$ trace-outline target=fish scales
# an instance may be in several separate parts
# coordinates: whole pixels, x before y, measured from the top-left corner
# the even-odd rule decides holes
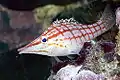
[[[64,56],[72,54],[79,54],[79,53],[83,46],[85,42],[89,41],[93,39],[110,29],[115,23],[115,17],[111,10],[109,6],[106,6],[106,7],[103,13],[101,18],[96,22],[95,23],[86,25],[87,24],[82,24],[78,22],[74,19],[73,18],[67,19],[63,19],[54,21],[48,29],[40,36],[29,44],[22,48],[18,49],[19,53],[19,54],[26,53],[33,54],[37,54],[51,56]]]
[[[81,25],[77,24],[75,25],[69,24],[65,24],[63,23],[59,25],[63,27],[58,27],[60,26],[56,27],[55,25],[50,25],[55,28],[51,29],[55,32],[57,33],[53,34],[52,32],[50,36],[48,36],[48,39],[56,38],[55,37],[60,35],[61,34],[62,35],[64,39],[70,40],[74,39],[76,42],[77,44],[77,40],[75,39],[80,38],[81,39],[81,37],[84,37],[84,39],[85,40],[80,40],[82,44],[83,41],[85,42],[94,38],[99,35],[103,32],[106,31],[105,27],[101,25],[103,25],[103,23],[104,22],[100,21],[94,24],[86,25]],[[71,36],[69,35],[65,35],[65,33],[67,33],[71,34]],[[48,33],[51,31],[50,29]],[[47,35],[46,33],[45,35]],[[61,29],[63,30],[60,30]]]

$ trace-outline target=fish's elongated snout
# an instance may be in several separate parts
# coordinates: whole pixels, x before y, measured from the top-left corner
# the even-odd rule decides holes
[[[26,46],[20,49],[19,50],[18,48],[19,54],[38,54],[47,55],[49,53],[47,49],[45,48],[40,47],[44,45],[39,44],[39,45],[28,47],[26,47]]]
[[[48,52],[44,50],[40,50],[43,48],[44,44],[41,43],[41,38],[39,37],[27,45],[19,49],[18,48],[19,54],[25,53],[29,53],[40,52]]]

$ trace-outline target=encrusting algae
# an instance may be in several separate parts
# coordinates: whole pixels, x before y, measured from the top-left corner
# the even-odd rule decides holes
[[[48,27],[48,25],[49,27],[52,21],[51,20],[59,13],[65,10],[65,9],[68,10],[74,9],[79,7],[82,6],[81,3],[77,2],[75,3],[63,6],[61,5],[62,6],[56,5],[52,5],[54,4],[44,6],[44,7],[37,8],[34,10],[36,22],[38,23],[42,23],[42,25],[45,31]]]

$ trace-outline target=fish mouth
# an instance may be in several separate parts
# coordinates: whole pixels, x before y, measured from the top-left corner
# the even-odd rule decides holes
[[[37,51],[27,51],[30,52],[44,52],[48,53],[48,51],[46,50],[39,50]]]
[[[36,50],[32,51],[26,51],[28,50],[24,51],[25,50],[19,52],[19,54],[29,53],[27,54],[32,53],[30,54],[34,53],[32,54],[36,53],[48,53],[48,51],[46,50],[40,50],[34,51]],[[43,55],[44,55],[45,54],[43,54]]]
[[[21,52],[26,48],[24,47],[22,48],[20,48],[16,51]]]

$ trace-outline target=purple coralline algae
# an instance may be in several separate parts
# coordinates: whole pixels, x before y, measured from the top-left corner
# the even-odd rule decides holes
[[[103,48],[104,53],[106,53],[113,52],[115,47],[117,46],[112,42],[108,41],[101,43],[101,47]]]

